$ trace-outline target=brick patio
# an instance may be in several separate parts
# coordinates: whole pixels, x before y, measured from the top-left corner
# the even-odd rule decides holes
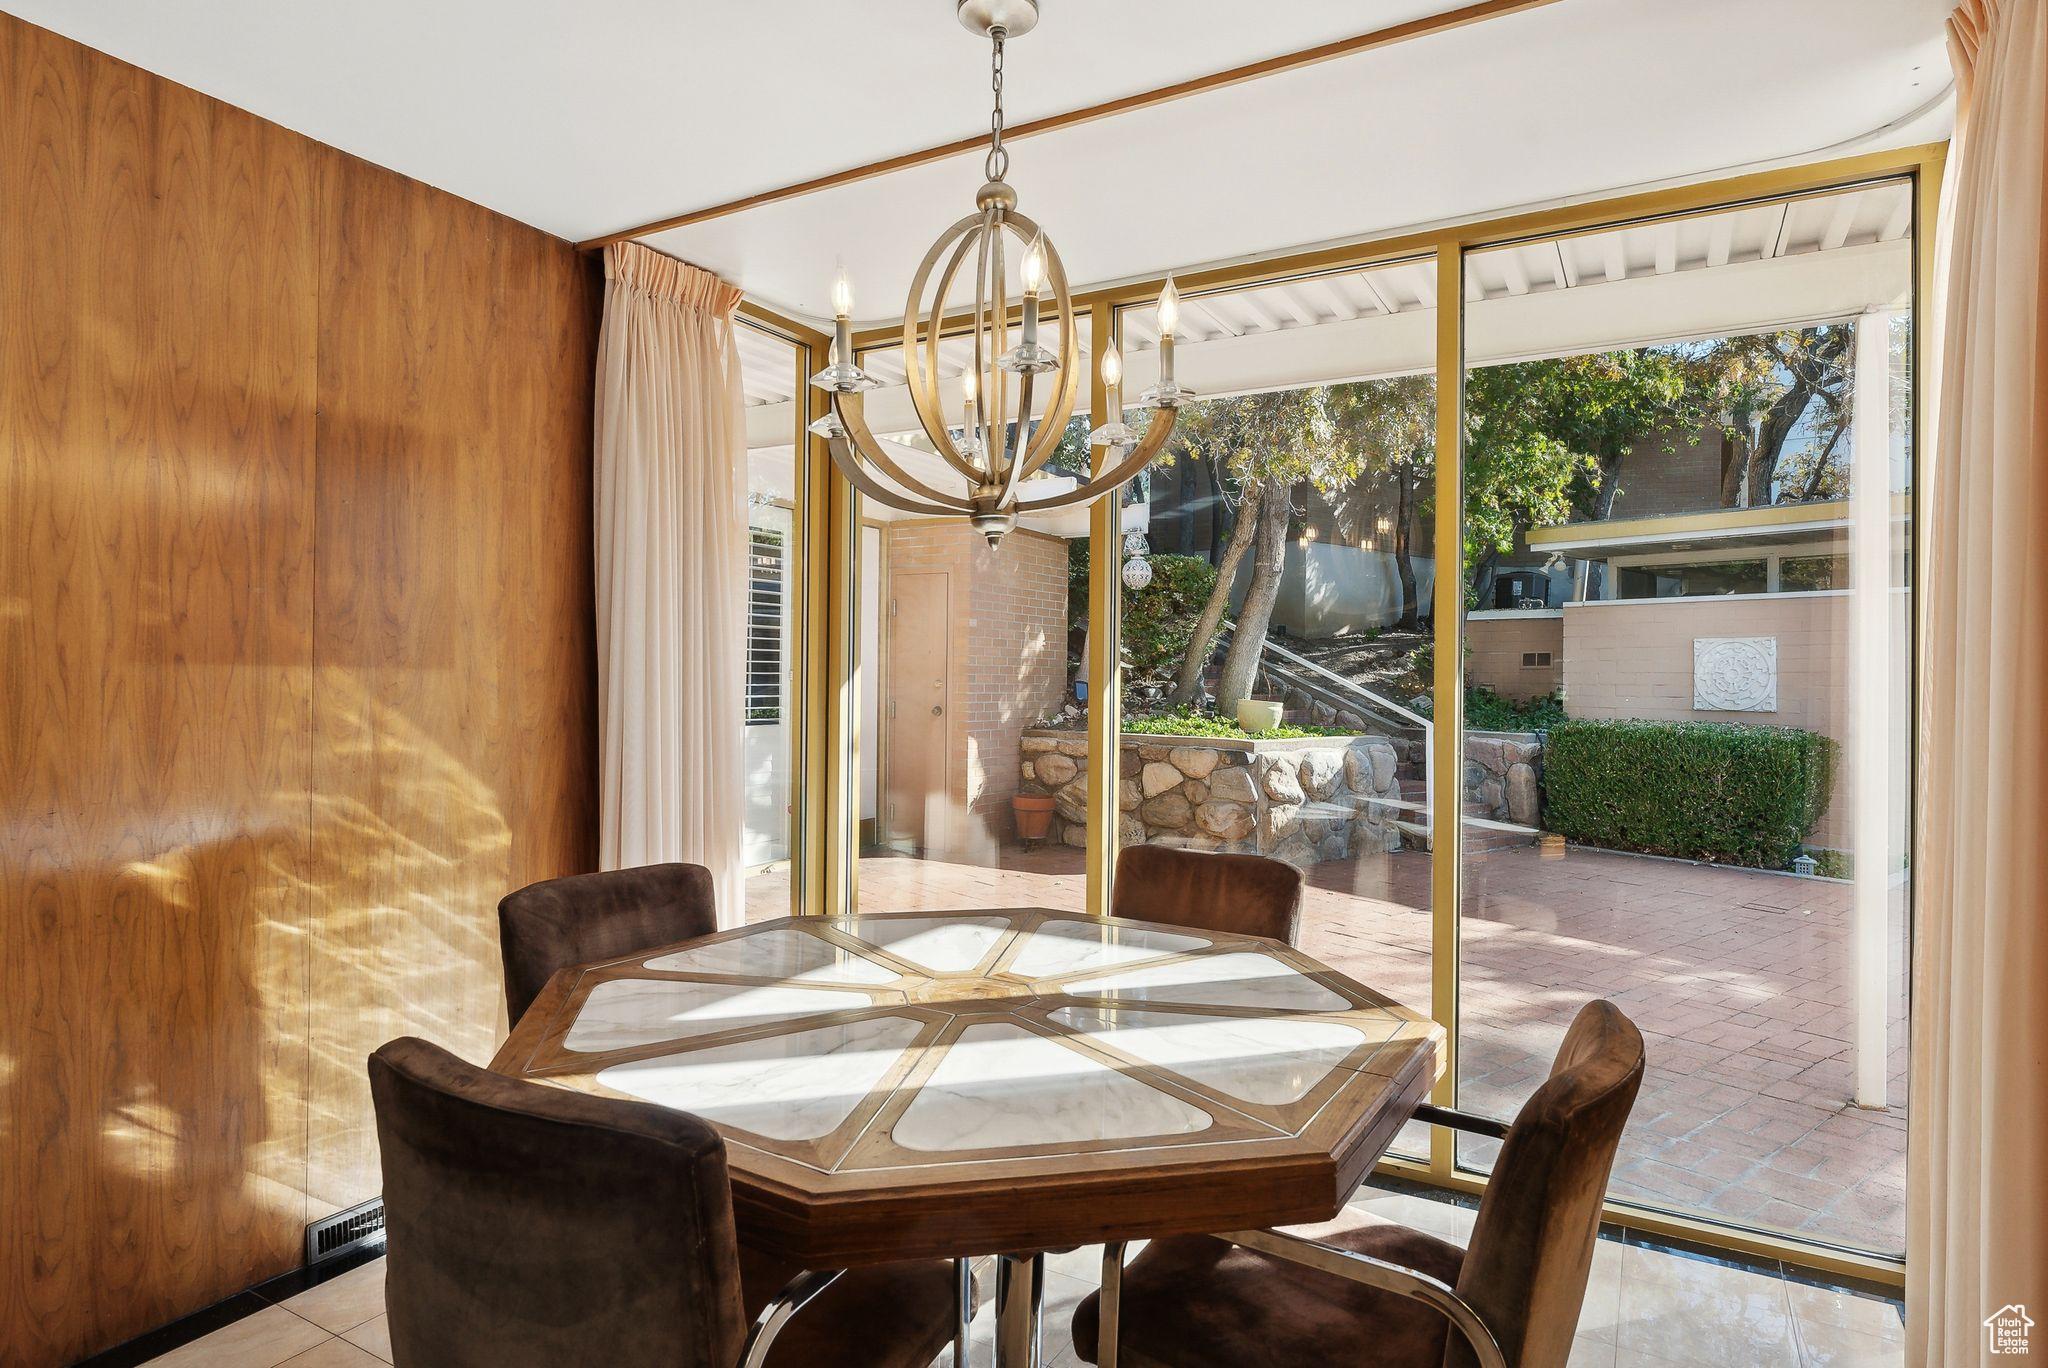
[[[1614,1194],[1876,1251],[1896,1252],[1904,1242],[1905,1040],[1903,899],[1893,906],[1889,1108],[1877,1112],[1853,1106],[1847,885],[1578,848],[1547,860],[1528,847],[1470,857],[1466,868],[1461,1106],[1508,1116],[1543,1075],[1573,1011],[1589,997],[1609,997],[1645,1032],[1651,1067],[1612,1180]],[[1301,941],[1307,952],[1399,1001],[1429,1004],[1428,855],[1405,852],[1313,867]],[[1082,910],[1078,851],[1005,849],[1001,869],[892,857],[864,858],[860,867],[861,906],[870,911],[1033,905]],[[785,876],[762,873],[747,883],[750,917],[780,916],[788,907]],[[1463,1156],[1468,1164],[1490,1163],[1492,1145],[1470,1142]]]

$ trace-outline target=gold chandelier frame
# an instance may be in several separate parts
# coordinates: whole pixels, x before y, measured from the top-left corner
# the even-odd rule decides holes
[[[1162,374],[1151,417],[1142,435],[1123,426],[1117,385],[1111,381],[1112,408],[1090,442],[1105,449],[1104,466],[1072,487],[1037,499],[1025,498],[1026,487],[1059,448],[1076,406],[1081,381],[1079,335],[1067,274],[1057,249],[1036,222],[1017,211],[1017,192],[1004,180],[1009,158],[1003,143],[1003,55],[1007,36],[1036,25],[1037,0],[960,0],[961,22],[991,39],[994,102],[985,183],[976,194],[976,210],[951,225],[928,250],[911,283],[901,333],[904,374],[919,422],[933,449],[965,486],[957,492],[939,488],[905,468],[875,435],[865,416],[863,395],[880,384],[860,368],[851,349],[847,291],[841,290],[835,362],[812,379],[828,396],[831,418],[820,427],[839,472],[864,495],[901,511],[932,517],[964,517],[994,545],[1025,516],[1087,503],[1114,492],[1143,470],[1167,443],[1184,393]],[[971,251],[974,257],[971,380],[956,441],[940,388],[942,323]],[[1013,348],[1007,245],[1012,238],[1024,247],[1023,312]],[[1056,346],[1047,351],[1037,338],[1041,287],[1049,287],[1056,321]],[[1042,418],[1033,419],[1038,377],[1051,374],[1053,389]]]

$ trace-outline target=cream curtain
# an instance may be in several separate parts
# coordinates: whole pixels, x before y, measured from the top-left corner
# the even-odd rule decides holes
[[[2048,0],[1970,0],[1954,12],[1949,31],[1963,109],[1948,171],[1953,208],[1942,225],[1949,264],[1939,335],[1942,357],[1922,653],[1923,702],[1909,1151],[1908,1362],[1926,1367],[2048,1359],[2048,790],[2048,454]],[[1990,1358],[1984,1319],[2017,1303],[2035,1319],[2030,1359]]]
[[[733,316],[740,292],[709,274],[633,243],[605,249],[606,292],[596,381],[594,490],[601,789],[600,866],[606,870],[675,860],[703,864],[717,881],[720,927],[739,925],[742,915],[744,580],[746,545],[744,412]]]

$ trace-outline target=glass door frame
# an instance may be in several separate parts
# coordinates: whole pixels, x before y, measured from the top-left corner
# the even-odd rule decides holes
[[[1911,427],[1913,450],[1924,463],[1931,438],[1923,396],[1933,342],[1923,312],[1933,293],[1933,238],[1947,143],[1935,143],[1728,177],[1419,232],[1371,239],[1176,275],[1181,290],[1189,295],[1432,256],[1436,274],[1436,545],[1462,546],[1465,336],[1464,259],[1469,252],[1534,237],[1581,234],[1652,219],[1695,216],[1752,202],[1815,194],[1888,179],[1912,182],[1914,352]],[[807,779],[799,796],[792,902],[798,912],[821,913],[854,906],[858,846],[857,621],[859,562],[855,494],[833,468],[822,440],[807,437],[806,490],[799,521],[803,703],[794,771]],[[1091,575],[1090,620],[1111,629],[1092,632],[1088,668],[1091,681],[1087,906],[1091,915],[1107,916],[1113,893],[1119,763],[1117,577]],[[1458,1008],[1464,840],[1459,784],[1438,783],[1432,795],[1432,1015],[1446,1030],[1444,1069],[1432,1097],[1442,1106],[1456,1103],[1460,1033]],[[1904,1285],[1902,1261],[1609,1198],[1605,1219],[1648,1234],[1893,1286]],[[1379,1170],[1454,1192],[1483,1193],[1487,1175],[1458,1168],[1453,1132],[1435,1127],[1428,1161],[1387,1158]],[[1089,313],[1095,345],[1118,332],[1120,311],[1152,307],[1165,281],[1163,274],[1073,295],[1075,309]],[[806,377],[825,353],[828,339],[812,327],[743,305],[741,311],[797,342]],[[1463,709],[1453,707],[1437,723],[1430,763],[1438,774],[1458,774],[1464,745]],[[1090,556],[1095,565],[1118,564],[1120,539],[1114,500],[1101,500],[1091,509]],[[1436,575],[1432,610],[1464,636],[1462,555],[1458,573]],[[1434,697],[1463,698],[1464,668],[1461,650],[1434,651]],[[1925,527],[1916,478],[1912,498],[1914,564],[1925,565]],[[901,322],[855,333],[856,351],[901,338]],[[798,416],[805,424],[824,413],[823,395],[805,382]],[[1106,397],[1098,374],[1091,377],[1091,412],[1100,413]],[[1924,607],[1916,596],[1913,631],[1917,643]],[[1910,698],[1918,698],[1918,659],[1909,677]]]

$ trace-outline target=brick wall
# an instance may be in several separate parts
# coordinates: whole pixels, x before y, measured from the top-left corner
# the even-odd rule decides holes
[[[1660,433],[1637,444],[1622,460],[1618,476],[1619,488],[1610,516],[1618,520],[1713,511],[1722,507],[1721,475],[1730,442],[1718,428],[1711,427],[1686,439]]]
[[[892,621],[883,636],[884,669],[894,632],[938,630],[948,634],[947,746],[948,816],[943,851],[972,858],[992,857],[997,845],[1012,835],[1008,799],[1018,788],[1020,733],[1061,702],[1066,689],[1067,541],[1025,529],[1009,533],[995,551],[965,523],[906,521],[889,523],[884,538],[885,574],[892,576],[918,571],[943,571],[950,578],[950,622],[921,624]]]
[[[1499,617],[1483,614],[1467,615],[1466,634],[1469,651],[1466,663],[1468,684],[1490,688],[1505,698],[1524,700],[1554,692],[1563,684],[1563,622],[1560,614],[1554,611],[1542,615],[1520,614]],[[1524,655],[1530,653],[1548,653],[1551,662],[1546,666],[1524,666]]]

